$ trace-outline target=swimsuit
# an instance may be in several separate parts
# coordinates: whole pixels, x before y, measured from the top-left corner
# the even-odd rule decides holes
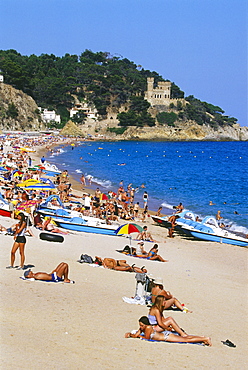
[[[51,274],[52,280],[54,282],[58,282],[63,281],[63,279],[57,276],[56,272],[55,272]]]
[[[149,259],[153,256],[157,254],[154,252],[150,252],[152,256],[146,258]]]
[[[148,319],[150,323],[153,327],[157,325],[158,325],[157,320],[155,315],[149,315],[148,313]],[[172,334],[171,331],[165,330],[164,331],[160,332],[164,334],[164,338],[165,342],[167,340],[169,335]],[[151,333],[150,338],[150,339],[154,339],[153,338],[156,332],[156,330],[155,330]]]
[[[167,340],[169,335],[172,334],[170,331],[164,330],[166,331],[161,332],[161,334],[164,334],[164,341],[166,341]],[[153,331],[150,335],[150,339],[153,339],[156,333],[156,331]]]

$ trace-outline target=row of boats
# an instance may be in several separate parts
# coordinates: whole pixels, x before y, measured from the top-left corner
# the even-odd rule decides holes
[[[248,239],[235,233],[228,230],[224,227],[220,227],[215,217],[211,216],[207,216],[201,221],[196,220],[196,215],[190,211],[185,210],[177,214],[180,218],[177,218],[175,227],[174,228],[175,231],[186,236],[191,237],[202,240],[210,241],[229,244],[246,247],[248,246]],[[169,216],[160,217],[156,216],[152,216],[152,219],[159,225],[167,228],[171,228],[173,226],[169,220]]]

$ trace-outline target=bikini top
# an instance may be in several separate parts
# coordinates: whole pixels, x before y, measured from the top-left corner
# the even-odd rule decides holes
[[[148,314],[148,319],[151,325],[157,325],[158,324],[157,321],[156,317],[157,316],[153,315]]]

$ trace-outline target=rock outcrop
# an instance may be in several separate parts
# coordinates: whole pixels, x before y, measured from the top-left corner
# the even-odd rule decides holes
[[[131,126],[125,131],[123,135],[119,135],[111,134],[106,131],[99,132],[110,138],[120,140],[157,140],[180,141],[199,141],[203,140],[208,141],[226,141],[230,140],[239,141],[248,141],[248,127],[242,127],[238,124],[231,126],[219,127],[215,129],[207,125],[199,125],[193,121],[189,121],[182,124],[178,123],[175,127],[165,126],[165,125],[150,127],[137,127]]]
[[[34,100],[29,96],[21,91],[16,89],[9,85],[0,82],[0,129],[5,130],[30,131],[38,131],[45,128],[40,116],[38,107]]]
[[[70,120],[69,120],[63,128],[60,133],[62,135],[66,136],[70,136],[74,137],[83,136],[83,132],[82,131],[75,123]]]

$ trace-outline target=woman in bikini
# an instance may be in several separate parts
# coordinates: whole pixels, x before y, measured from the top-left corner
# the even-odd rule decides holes
[[[184,336],[175,334],[170,330],[165,330],[161,332],[155,331],[149,320],[146,316],[142,316],[139,320],[139,328],[137,332],[133,334],[133,333],[129,332],[125,334],[125,338],[141,338],[154,340],[159,341],[177,342],[184,343],[204,343],[205,345],[212,346],[211,339],[208,337],[202,336],[188,335],[184,333]],[[174,329],[176,333],[178,331]]]
[[[106,258],[102,259],[102,258],[96,256],[95,259],[95,263],[101,266],[101,265],[105,267],[106,268],[112,269],[118,271],[123,271],[141,273],[146,273],[147,271],[144,267],[144,266],[141,268],[135,266],[135,264],[134,264],[131,266],[126,263],[126,260],[117,260],[110,258]]]
[[[70,233],[62,231],[54,226],[51,222],[52,217],[48,217],[46,221],[44,222],[42,226],[42,230],[51,231],[49,232],[57,233],[65,235],[67,235]]]
[[[154,244],[154,245],[150,250],[148,253],[147,259],[160,261],[163,262],[167,262],[169,261],[164,259],[159,255],[158,254],[158,244]]]
[[[17,269],[24,269],[24,264],[25,258],[24,251],[26,242],[26,238],[24,235],[26,231],[27,227],[27,223],[25,215],[21,212],[17,215],[19,222],[16,226],[14,236],[14,243],[11,252],[11,265],[6,268],[14,268],[15,256],[16,251],[19,249],[21,259],[19,268]]]

